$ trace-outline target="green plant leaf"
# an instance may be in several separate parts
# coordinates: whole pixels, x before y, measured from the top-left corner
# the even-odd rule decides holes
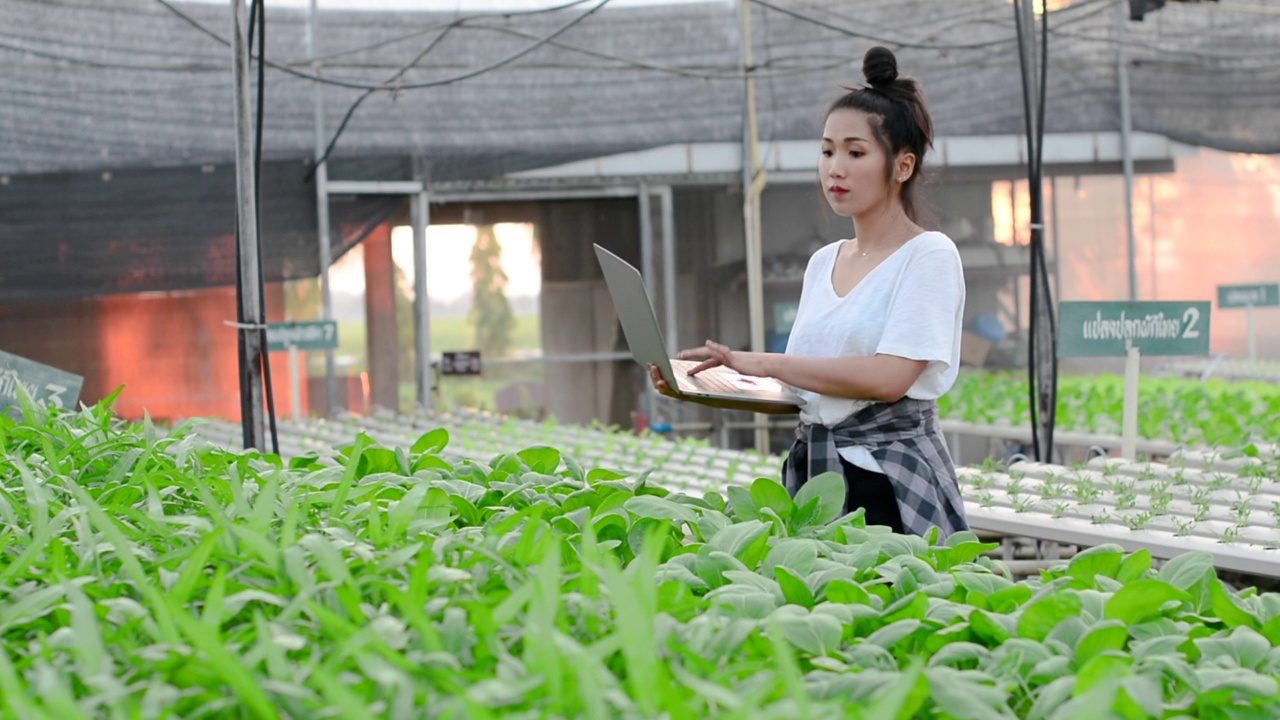
[[[1132,663],[1131,658],[1110,651],[1106,651],[1094,656],[1082,666],[1077,675],[1077,680],[1074,692],[1075,697],[1079,697],[1098,686],[1132,674],[1130,667]]]
[[[450,439],[450,435],[448,429],[443,427],[439,427],[422,434],[411,446],[410,452],[414,454],[437,454],[447,446]]]
[[[1075,660],[1077,667],[1081,667],[1094,657],[1105,651],[1121,651],[1128,639],[1128,632],[1125,625],[1118,621],[1108,621],[1094,626],[1081,639],[1075,649]]]
[[[1189,602],[1191,596],[1168,582],[1152,579],[1142,579],[1129,583],[1108,600],[1105,607],[1105,618],[1118,620],[1126,625],[1135,625],[1159,614],[1166,603],[1174,601]]]
[[[834,580],[827,585],[825,590],[827,600],[832,603],[866,605],[871,605],[871,597],[861,585],[851,580]]]
[[[726,583],[724,572],[731,570],[740,570],[746,572],[752,571],[739,560],[730,554],[716,550],[708,545],[704,545],[696,556],[693,569],[696,575],[704,581],[710,588],[717,588]]]
[[[707,594],[706,601],[710,607],[724,606],[735,611],[739,617],[759,620],[764,618],[778,608],[778,602],[773,594],[756,588],[737,584],[728,584],[713,590]]]
[[[988,608],[997,613],[1008,614],[1014,612],[1032,598],[1033,593],[1030,588],[1023,585],[1015,585],[997,591],[986,597]]]
[[[887,685],[881,684],[883,690],[876,695],[873,702],[867,706],[863,717],[875,719],[886,718],[894,718],[898,720],[908,720],[915,717],[928,698],[928,682],[924,675],[922,663],[915,662]]]
[[[1094,587],[1096,583],[1094,578],[1099,575],[1110,578],[1115,578],[1122,564],[1123,550],[1120,546],[1112,544],[1104,544],[1089,548],[1074,557],[1068,567],[1068,575],[1084,582],[1089,587]]]
[[[1262,670],[1264,665],[1270,658],[1271,646],[1267,639],[1247,626],[1241,626],[1235,628],[1228,637],[1217,637],[1199,638],[1192,641],[1200,651],[1203,660],[1213,660],[1219,658],[1227,658],[1239,667],[1251,670]]]
[[[931,702],[948,717],[958,720],[987,720],[998,717],[1013,717],[1007,705],[1007,695],[1004,690],[974,677],[969,673],[944,666],[930,666],[925,670]]]
[[[1026,605],[1022,610],[1018,620],[1017,630],[1020,637],[1041,642],[1062,620],[1079,615],[1083,606],[1080,596],[1071,590],[1062,590],[1054,594],[1045,596]]]
[[[818,558],[819,550],[819,544],[815,540],[795,538],[784,538],[777,541],[769,551],[761,566],[760,571],[767,576],[772,575],[777,567],[782,566],[791,570],[801,578],[811,573]]]
[[[945,645],[938,649],[929,660],[929,666],[947,665],[954,667],[961,665],[970,665],[977,667],[986,661],[990,656],[990,650],[973,642],[957,641]]]
[[[1196,676],[1201,684],[1201,693],[1208,696],[1225,690],[1231,693],[1238,693],[1249,699],[1264,700],[1273,700],[1280,692],[1280,683],[1273,677],[1261,675],[1248,670],[1207,667],[1197,669]]]
[[[1210,553],[1202,551],[1195,551],[1176,556],[1165,563],[1158,573],[1158,578],[1183,591],[1188,591],[1208,575],[1214,575],[1213,557]]]
[[[692,525],[697,523],[698,517],[694,511],[685,506],[664,498],[651,495],[643,495],[627,499],[623,505],[624,509],[641,518],[650,518],[658,520],[667,520],[677,523],[688,523]]]
[[[760,516],[759,511],[748,489],[736,485],[727,488],[726,493],[728,498],[729,514],[733,519],[739,522],[750,520],[759,520]]]
[[[1014,587],[1014,583],[1003,577],[988,573],[964,572],[955,572],[954,576],[958,583],[965,589],[978,592],[986,596],[990,596],[1001,590]]]
[[[764,478],[758,478],[751,484],[750,495],[755,506],[757,509],[770,508],[784,521],[791,517],[796,508],[796,504],[781,484],[775,480]]]
[[[1262,625],[1259,619],[1254,613],[1243,607],[1244,603],[1232,593],[1227,591],[1223,583],[1215,578],[1210,584],[1211,602],[1212,612],[1230,628],[1235,628],[1243,626],[1256,630],[1260,630]]]
[[[969,618],[970,627],[978,637],[984,640],[990,646],[996,646],[1013,637],[1013,632],[1001,621],[997,620],[991,615],[980,609],[972,612]]]
[[[840,474],[826,471],[810,479],[798,490],[794,504],[801,508],[815,498],[819,501],[818,510],[809,525],[824,525],[834,520],[844,512],[846,493],[845,478]]]
[[[786,641],[815,657],[825,656],[836,651],[845,632],[836,619],[828,615],[811,614],[794,606],[783,606],[773,612],[769,619],[781,632]]]
[[[548,475],[555,474],[561,462],[561,453],[553,447],[532,447],[520,451],[516,454],[524,464],[533,472]]]
[[[752,544],[766,537],[770,531],[771,525],[757,520],[729,525],[721,530],[708,540],[707,544],[711,549],[719,550],[737,558],[741,559]]]
[[[796,572],[784,566],[777,566],[775,570],[775,576],[787,602],[810,609],[814,606],[814,598],[804,581]]]
[[[1125,558],[1114,578],[1122,583],[1127,583],[1141,578],[1152,566],[1152,555],[1147,549],[1143,548]]]

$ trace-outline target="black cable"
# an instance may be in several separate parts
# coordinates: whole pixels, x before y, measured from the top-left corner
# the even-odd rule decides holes
[[[748,76],[736,64],[733,69],[720,72],[710,72],[672,66],[665,66],[603,52],[559,41],[552,41],[549,46],[597,58],[623,63],[637,69],[653,71],[697,79],[741,81]],[[782,76],[829,70],[860,60],[862,55],[841,57],[822,65],[787,68],[769,73],[758,72],[762,68],[768,67],[772,61],[757,64],[752,75],[757,78],[767,78],[773,76]],[[539,36],[518,29],[482,24],[469,24],[458,29],[467,30],[485,30],[533,40]],[[565,66],[576,68],[583,66]]]
[[[320,164],[328,159],[342,134],[356,111],[366,99],[376,91],[370,89],[364,91],[352,104],[348,109],[321,157],[313,164],[304,177],[304,182],[310,182]],[[452,24],[447,27],[437,36],[408,64],[401,67],[387,82],[394,82],[405,74],[443,41],[453,29],[460,25]]]
[[[440,80],[400,85],[372,84],[332,79],[297,70],[287,65],[269,60],[265,61],[268,66],[296,77],[324,84],[360,90],[377,90],[398,91],[439,87],[463,81],[493,71],[513,62],[535,50],[574,26],[594,13],[611,0],[601,0],[597,5],[531,46],[501,60],[476,70]],[[223,45],[230,45],[229,41],[172,5],[169,0],[156,0],[186,22]]]
[[[307,62],[324,62],[337,58],[378,49],[415,39],[433,32],[459,27],[472,20],[483,19],[496,15],[508,19],[513,17],[528,16],[551,13],[567,9],[590,2],[592,0],[573,0],[559,5],[527,10],[515,10],[496,13],[477,13],[453,19],[449,22],[435,25],[396,37],[324,55],[309,58]]]
[[[1016,39],[1014,38],[1004,38],[976,43],[952,45],[913,42],[908,40],[899,40],[856,31],[836,25],[791,9],[780,6],[766,0],[750,0],[755,4],[811,24],[849,36],[903,48],[934,50],[958,50],[983,48],[1006,44]]]
[[[1028,337],[1028,373],[1032,445],[1035,459],[1052,462],[1052,441],[1056,410],[1056,380],[1057,376],[1056,329],[1044,250],[1043,173],[1043,150],[1047,101],[1048,13],[1041,13],[1042,30],[1040,70],[1037,86],[1037,106],[1034,110],[1036,121],[1033,126],[1031,99],[1026,91],[1032,82],[1022,49],[1034,36],[1034,27],[1030,28],[1028,37],[1021,23],[1022,3],[1034,0],[1015,0],[1014,9],[1017,19],[1020,65],[1024,86],[1024,103],[1028,148],[1029,197],[1031,207],[1029,328]],[[1051,374],[1046,388],[1040,386],[1040,359],[1048,351]],[[1037,343],[1043,321],[1048,327],[1048,348]],[[1045,432],[1041,437],[1038,414],[1041,410],[1045,415]],[[1047,304],[1043,319],[1040,312],[1042,301]],[[1044,408],[1039,403],[1042,392],[1045,396]]]
[[[1045,315],[1049,330],[1048,335],[1049,347],[1042,349],[1050,354],[1051,373],[1045,424],[1046,435],[1045,442],[1048,461],[1052,462],[1056,421],[1057,384],[1058,374],[1057,340],[1058,334],[1057,321],[1045,258],[1044,239],[1048,230],[1042,226],[1039,269],[1041,285],[1049,310]],[[1040,136],[1037,161],[1037,180],[1041,188],[1041,224],[1045,222],[1043,207],[1043,152],[1046,117],[1047,92],[1049,20],[1050,12],[1042,13],[1042,26],[1040,100],[1038,129]],[[1055,234],[1055,263],[1060,261],[1060,239]]]
[[[259,60],[258,67],[257,103],[255,124],[254,173],[256,248],[258,268],[259,316],[258,320],[259,346],[269,428],[271,435],[273,454],[279,455],[278,432],[266,326],[265,269],[262,250],[263,242],[261,215],[261,197],[262,151],[264,131],[265,91],[265,64]],[[259,58],[265,57],[265,8],[262,0],[254,0],[249,22],[249,54],[252,58],[255,16],[257,21]]]
[[[1033,113],[1029,91],[1032,80],[1028,75],[1025,49],[1027,40],[1022,21],[1022,3],[1030,0],[1014,0],[1011,4],[1014,15],[1023,93],[1024,118],[1028,151],[1029,199],[1033,212],[1031,234],[1029,239],[1030,263],[1029,273],[1034,273],[1037,249],[1035,241],[1034,216],[1035,198],[1034,175],[1037,155],[1035,146],[1036,138],[1033,128]],[[1037,372],[1035,346],[1036,315],[1038,310],[1034,276],[1032,276],[1030,287],[1027,347],[1029,405],[1031,439],[1034,459],[1038,461],[1042,459],[1039,440],[1036,384]]]
[[[444,39],[451,28],[447,28],[409,63],[396,72],[388,82],[379,87],[384,88],[391,86],[396,90],[419,89],[444,85],[469,79],[492,71],[514,62],[551,42],[557,37],[580,23],[608,4],[612,0],[599,0],[598,3],[552,32],[517,52],[487,66],[442,81],[390,86],[397,80],[410,70]],[[359,97],[348,110],[341,124],[328,144],[324,153],[311,167],[306,176],[306,180],[310,181],[317,167],[328,159],[355,111],[359,106],[376,88],[371,88]]]

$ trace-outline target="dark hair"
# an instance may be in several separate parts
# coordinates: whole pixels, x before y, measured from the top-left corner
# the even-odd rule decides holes
[[[837,99],[828,109],[827,116],[839,110],[859,110],[871,116],[871,128],[875,139],[887,155],[886,181],[892,181],[893,159],[903,150],[913,153],[916,159],[912,174],[902,185],[901,200],[908,217],[915,221],[916,215],[914,187],[916,179],[921,175],[926,151],[932,146],[933,126],[923,93],[918,82],[911,77],[899,76],[896,58],[889,49],[877,46],[868,50],[864,56],[863,72],[867,85],[860,88],[846,88],[849,92]]]

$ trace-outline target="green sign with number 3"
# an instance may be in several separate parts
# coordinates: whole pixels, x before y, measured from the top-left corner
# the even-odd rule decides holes
[[[19,406],[18,386],[22,386],[33,399],[50,407],[65,409],[75,409],[83,383],[82,377],[14,355],[0,351],[0,409]]]
[[[1210,301],[1151,301],[1147,302],[1061,302],[1059,310],[1059,334],[1058,355],[1062,357],[1125,356],[1130,347],[1137,347],[1143,355],[1207,355],[1209,351]]]

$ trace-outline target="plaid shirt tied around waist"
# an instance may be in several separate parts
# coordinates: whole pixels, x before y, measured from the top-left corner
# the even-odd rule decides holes
[[[863,408],[838,425],[830,428],[817,424],[802,424],[798,427],[792,453],[802,444],[807,446],[808,477],[800,477],[791,462],[785,464],[784,485],[793,498],[808,479],[827,471],[843,474],[838,448],[865,445],[891,481],[905,532],[925,537],[931,527],[939,527],[939,541],[954,533],[968,528],[955,470],[937,420],[936,401],[904,398],[894,403],[876,403]]]

